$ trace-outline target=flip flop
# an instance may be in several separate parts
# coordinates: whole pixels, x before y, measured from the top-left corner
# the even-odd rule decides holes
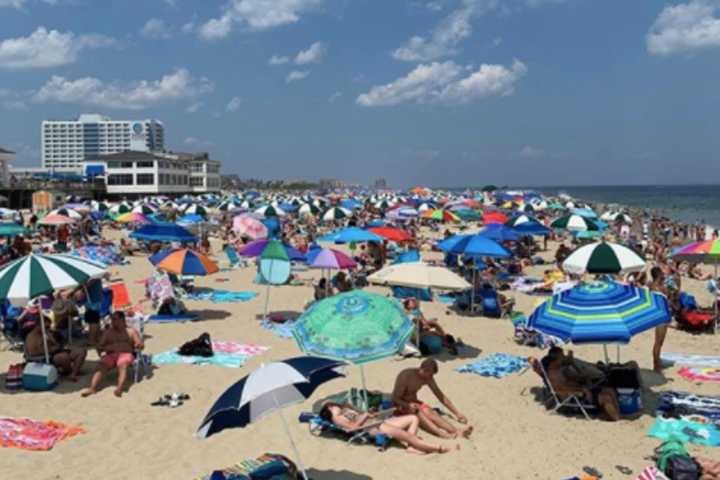
[[[603,474],[598,470],[594,467],[584,466],[582,471],[589,475],[593,476],[599,479],[603,478]]]
[[[625,475],[631,475],[633,472],[633,470],[628,467],[621,465],[615,465],[615,468],[621,473]]]

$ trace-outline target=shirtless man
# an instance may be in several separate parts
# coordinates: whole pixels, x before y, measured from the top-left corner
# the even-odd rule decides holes
[[[59,373],[63,375],[67,375],[69,380],[75,382],[86,358],[86,350],[80,347],[64,348],[55,338],[50,329],[50,319],[43,316],[47,333],[47,346],[50,362],[57,368]],[[37,358],[44,357],[44,348],[41,322],[37,322],[34,328],[28,333],[25,343],[25,349],[26,353],[29,358]]]
[[[103,332],[98,347],[99,351],[104,351],[105,355],[101,357],[98,369],[93,376],[89,388],[82,392],[82,396],[86,397],[95,393],[104,375],[114,368],[118,368],[118,377],[117,386],[114,391],[115,396],[121,397],[127,377],[127,370],[134,360],[134,350],[143,348],[143,342],[138,333],[135,329],[127,327],[124,313],[116,310],[111,317],[111,326]]]
[[[419,400],[417,395],[423,386],[427,385],[443,405],[448,408],[460,423],[465,425],[469,422],[466,417],[458,411],[451,401],[440,389],[434,379],[434,375],[438,372],[438,363],[433,359],[425,359],[418,368],[411,368],[403,370],[397,377],[392,395],[392,400],[400,414],[416,414],[420,421],[420,427],[427,432],[442,438],[456,438],[459,432],[457,428],[443,418],[433,409]],[[468,426],[460,432],[466,439],[472,434],[473,426]]]

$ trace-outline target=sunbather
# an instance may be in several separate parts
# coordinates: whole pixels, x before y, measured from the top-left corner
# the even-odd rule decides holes
[[[574,358],[572,350],[566,355],[561,347],[552,347],[542,362],[552,387],[561,398],[571,395],[583,396],[586,400],[598,406],[606,415],[609,420],[614,421],[620,420],[620,413],[616,390],[607,386],[604,373],[593,365]]]
[[[418,301],[414,298],[408,298],[403,303],[406,312],[416,324],[420,331],[420,341],[421,351],[426,354],[440,353],[432,350],[431,346],[437,344],[439,349],[440,346],[445,347],[454,355],[458,355],[456,342],[453,336],[446,333],[436,319],[427,319],[419,308]]]
[[[420,421],[417,415],[408,414],[381,420],[368,413],[359,412],[350,406],[329,402],[324,405],[319,415],[323,420],[330,422],[349,432],[366,429],[370,435],[383,434],[402,443],[409,453],[449,453],[449,448],[442,445],[434,445],[425,441],[417,435]]]
[[[143,342],[139,334],[135,329],[127,327],[124,313],[116,310],[111,317],[111,326],[102,334],[98,349],[106,353],[101,357],[98,369],[93,376],[89,388],[82,392],[82,396],[86,397],[95,393],[104,375],[114,368],[118,369],[118,377],[117,386],[114,391],[115,396],[121,397],[127,377],[127,370],[134,360],[134,351],[143,348]]]
[[[451,401],[440,389],[434,379],[434,375],[438,372],[438,363],[433,359],[425,359],[418,368],[410,368],[402,371],[397,377],[392,395],[392,400],[399,414],[415,414],[419,417],[421,429],[443,438],[456,438],[459,432],[465,437],[469,437],[473,431],[473,426],[466,426],[461,432],[453,425],[443,418],[432,408],[419,400],[417,394],[426,384],[439,400],[454,416],[460,423],[466,425],[468,421],[464,414],[460,413]]]

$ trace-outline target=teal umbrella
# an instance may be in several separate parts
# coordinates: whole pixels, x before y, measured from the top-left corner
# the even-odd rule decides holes
[[[0,237],[10,237],[14,236],[28,233],[27,229],[20,225],[16,223],[0,223]]]
[[[282,285],[288,280],[291,270],[290,260],[287,251],[280,241],[275,239],[268,241],[259,258],[260,272],[267,285],[267,292],[263,318],[267,316],[270,294],[270,285]]]

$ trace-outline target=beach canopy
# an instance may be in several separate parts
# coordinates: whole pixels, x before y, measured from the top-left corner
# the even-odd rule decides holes
[[[293,329],[293,335],[300,349],[307,354],[362,364],[392,356],[402,349],[412,334],[413,324],[397,301],[378,294],[357,290],[329,297],[314,303],[298,319]]]
[[[168,242],[175,241],[183,243],[197,242],[197,237],[185,228],[175,224],[169,223],[159,223],[155,224],[148,224],[131,233],[128,237],[140,240],[149,241]]]
[[[507,258],[511,256],[510,252],[497,242],[487,237],[480,234],[472,235],[454,235],[440,242],[436,245],[438,249],[450,253],[461,254],[476,257],[488,257]]]
[[[372,232],[355,227],[349,227],[332,232],[319,238],[318,241],[327,242],[333,242],[339,244],[354,242],[382,242],[384,238]]]
[[[533,312],[528,321],[528,326],[566,342],[581,343],[629,343],[632,336],[670,321],[671,317],[667,298],[663,295],[643,288],[612,282],[584,283],[555,295],[542,304]]]
[[[343,253],[333,249],[323,248],[316,248],[310,250],[307,255],[307,263],[311,268],[330,269],[351,269],[357,266],[356,262],[350,257]]]
[[[92,278],[98,278],[106,274],[106,266],[70,255],[59,254],[55,255],[32,254],[15,260],[0,269],[0,300],[9,300],[13,305],[24,306],[32,299],[38,296],[50,293],[56,290],[82,285]]]
[[[563,263],[563,270],[569,273],[581,275],[585,273],[596,274],[623,274],[643,271],[646,265],[645,259],[628,247],[619,244],[606,242],[596,242],[579,248],[570,254]]]
[[[184,248],[182,249],[169,249],[163,250],[149,257],[149,261],[157,268],[178,275],[205,276],[219,271],[217,264],[211,260],[205,255],[194,250]]]
[[[599,231],[600,229],[599,225],[594,221],[586,217],[575,214],[569,214],[571,215],[566,215],[557,219],[551,223],[551,227],[557,229],[563,229],[574,232]]]
[[[215,402],[197,430],[196,436],[203,439],[229,428],[242,428],[273,412],[278,412],[297,459],[301,460],[286,421],[282,413],[283,408],[305,401],[321,385],[329,381],[343,376],[341,369],[345,363],[326,359],[306,356],[288,359],[263,365],[253,372],[228,388]],[[299,466],[306,480],[307,476],[300,461]]]
[[[456,291],[470,289],[471,285],[461,277],[445,267],[434,266],[419,262],[409,262],[407,263],[401,263],[388,266],[374,273],[367,278],[370,283],[383,285],[425,289],[426,288],[433,288]]]

